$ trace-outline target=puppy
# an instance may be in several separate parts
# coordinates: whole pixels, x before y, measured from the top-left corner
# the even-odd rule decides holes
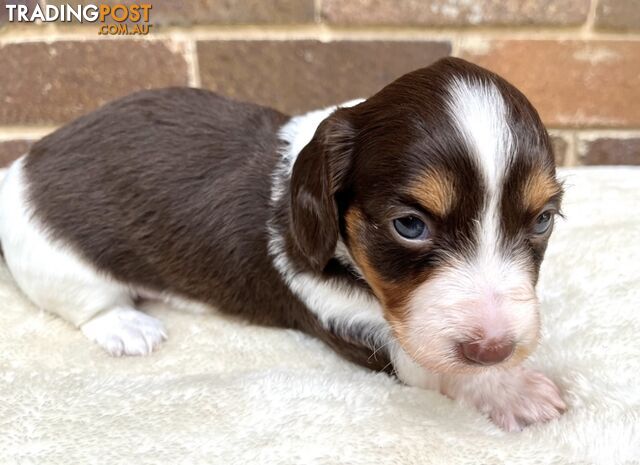
[[[457,58],[448,58],[399,78],[368,99],[292,117],[262,106],[232,101],[203,90],[180,88],[141,92],[102,107],[43,138],[10,168],[0,191],[0,238],[7,264],[20,289],[38,306],[69,321],[113,355],[144,355],[168,337],[161,322],[136,309],[139,298],[162,299],[174,305],[210,306],[259,324],[299,329],[321,339],[347,359],[371,369],[393,372],[404,383],[436,390],[477,407],[508,431],[557,417],[566,408],[554,383],[538,372],[518,366],[537,345],[540,326],[535,284],[562,195],[549,138],[534,108],[520,92],[495,74]]]

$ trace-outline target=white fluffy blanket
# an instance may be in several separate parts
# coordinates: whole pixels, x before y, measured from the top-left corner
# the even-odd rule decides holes
[[[14,286],[5,266],[0,266],[0,463],[92,463],[337,464],[348,464],[640,463],[640,169],[612,168],[562,172],[567,181],[566,220],[558,223],[542,272],[540,289],[543,305],[543,342],[528,364],[538,367],[559,383],[570,409],[559,421],[509,434],[501,431],[472,408],[459,405],[437,393],[403,386],[387,375],[372,373],[343,361],[317,341],[296,332],[255,327],[217,315],[194,315],[152,305],[149,310],[166,322],[171,338],[159,351],[146,358],[111,358],[68,324],[33,307]]]

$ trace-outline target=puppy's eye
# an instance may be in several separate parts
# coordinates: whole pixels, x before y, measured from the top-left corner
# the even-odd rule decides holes
[[[548,210],[542,213],[537,217],[533,226],[533,233],[537,235],[541,235],[547,232],[553,223],[554,216],[552,211]]]
[[[410,215],[393,220],[393,225],[397,233],[403,238],[414,241],[423,240],[427,238],[429,234],[428,228],[424,221],[418,217],[413,215]]]

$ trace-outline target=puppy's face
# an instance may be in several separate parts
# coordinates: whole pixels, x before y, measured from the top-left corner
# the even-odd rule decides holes
[[[534,109],[522,94],[497,76],[460,60],[448,59],[403,77],[357,107],[337,111],[332,124],[325,127],[322,142],[327,180],[324,189],[334,197],[339,229],[358,271],[384,306],[385,316],[403,349],[420,364],[434,371],[465,371],[498,363],[509,365],[522,361],[536,345],[539,331],[538,302],[534,291],[538,273],[554,219],[560,208],[561,187],[558,183],[548,136]]]

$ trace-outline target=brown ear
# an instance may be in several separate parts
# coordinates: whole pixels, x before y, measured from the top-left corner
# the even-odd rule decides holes
[[[334,254],[339,232],[338,208],[335,197],[336,193],[343,188],[346,176],[351,163],[353,130],[346,118],[345,110],[339,109],[319,125],[313,138],[302,150],[298,156],[293,168],[290,191],[291,211],[290,221],[294,242],[314,270],[321,271]]]

